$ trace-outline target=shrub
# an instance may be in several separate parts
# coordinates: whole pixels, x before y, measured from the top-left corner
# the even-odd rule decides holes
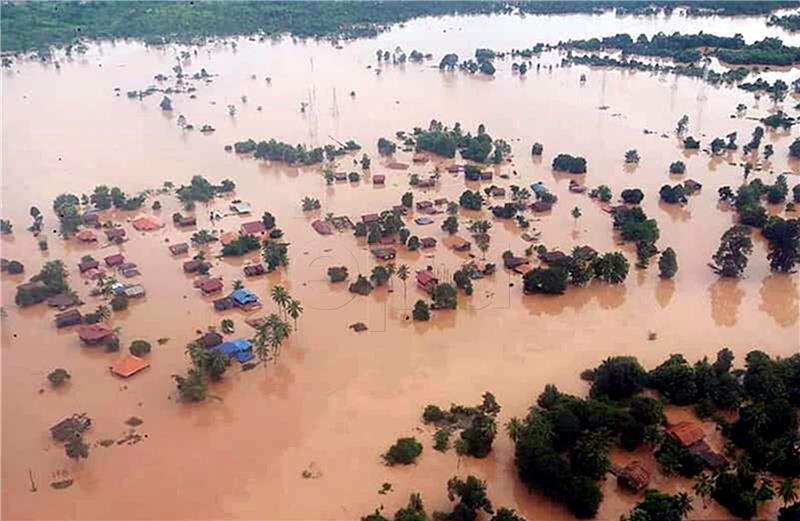
[[[445,419],[446,417],[445,411],[444,411],[437,405],[430,404],[425,407],[422,417],[425,423],[436,423],[441,421]]]
[[[633,189],[626,189],[621,192],[621,197],[624,202],[630,204],[640,204],[644,197],[644,193],[640,189],[637,188]]]
[[[552,169],[556,171],[563,171],[575,174],[582,174],[587,172],[587,163],[585,158],[577,156],[573,156],[568,154],[560,154],[554,158],[552,165]]]
[[[413,463],[422,452],[423,448],[422,444],[417,441],[415,437],[408,437],[404,438],[399,438],[395,444],[391,446],[387,452],[383,456],[385,462],[389,465],[401,464],[406,465]]]
[[[412,312],[412,316],[413,320],[418,321],[428,321],[430,318],[430,308],[426,302],[422,300],[418,300],[415,304]]]
[[[532,147],[531,152],[533,156],[541,156],[543,152],[543,145],[537,142],[532,145]]]
[[[676,161],[671,163],[669,169],[669,174],[684,174],[686,170],[686,166],[684,162],[680,161]]]
[[[434,301],[433,309],[457,309],[457,292],[455,287],[448,283],[441,283],[434,288],[432,296]]]
[[[151,345],[149,342],[142,340],[134,340],[131,344],[129,348],[130,353],[136,356],[142,356],[150,353],[151,349]]]
[[[327,273],[329,277],[331,282],[335,283],[345,281],[348,277],[348,270],[346,266],[332,266],[328,268]]]
[[[671,247],[667,247],[662,253],[659,259],[658,265],[661,279],[671,279],[676,274],[678,270],[677,257],[675,252]]]
[[[72,378],[69,372],[62,368],[57,368],[48,374],[47,378],[53,387],[59,387],[64,384],[68,380]]]

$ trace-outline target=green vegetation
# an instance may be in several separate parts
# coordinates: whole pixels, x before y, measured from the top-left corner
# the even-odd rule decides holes
[[[654,219],[649,219],[643,210],[639,207],[628,208],[626,207],[616,207],[612,212],[614,228],[619,230],[623,240],[630,241],[645,241],[651,243],[655,243],[659,237],[659,231],[657,223]]]
[[[485,457],[491,452],[494,439],[496,435],[496,418],[501,408],[491,393],[487,392],[482,395],[482,402],[476,406],[467,406],[452,404],[447,412],[436,405],[426,405],[422,417],[425,424],[432,424],[439,428],[436,435],[437,450],[447,451],[447,443],[451,435],[460,430],[460,436],[455,445],[457,452],[479,458]]]
[[[558,294],[562,294],[567,290],[568,272],[562,268],[558,267],[537,267],[524,274],[523,281],[523,288],[526,293]]]
[[[219,350],[208,350],[199,342],[192,342],[186,346],[186,353],[190,358],[192,365],[187,372],[186,376],[173,375],[180,398],[189,401],[203,401],[207,397],[209,380],[217,381],[222,378],[229,364],[227,356]]]
[[[414,137],[417,151],[429,151],[445,157],[451,158],[455,157],[456,151],[460,151],[461,155],[464,159],[482,163],[487,162],[498,164],[511,152],[510,146],[502,139],[493,140],[482,124],[478,126],[477,134],[473,136],[470,132],[464,133],[459,122],[451,129],[436,120],[432,120],[426,130],[418,127],[414,129]]]
[[[412,316],[413,320],[418,321],[428,321],[431,315],[430,308],[426,302],[422,300],[418,300],[415,304],[412,312]]]
[[[388,465],[393,465],[400,464],[407,465],[413,463],[423,450],[423,445],[417,441],[415,437],[408,437],[404,438],[399,438],[395,444],[391,446],[387,452],[382,457]]]
[[[235,188],[235,182],[228,180],[223,180],[220,185],[213,185],[206,179],[198,174],[192,177],[189,185],[184,185],[178,188],[176,193],[180,201],[186,204],[198,202],[207,202],[219,194],[232,192]]]
[[[68,237],[77,231],[81,223],[80,204],[78,197],[73,194],[61,194],[53,201],[53,209],[59,220],[59,230],[62,236]]]
[[[5,235],[13,233],[13,225],[11,221],[7,219],[0,219],[0,234],[4,234]]]
[[[53,387],[59,387],[72,378],[69,372],[62,368],[57,368],[48,374],[47,378]]]
[[[763,230],[763,236],[768,240],[769,250],[767,257],[770,262],[771,270],[785,273],[789,273],[793,272],[795,267],[800,261],[800,220],[796,219],[791,219],[785,220],[778,216],[773,216],[768,221]]]
[[[448,283],[439,283],[434,289],[432,293],[433,302],[433,309],[457,309],[457,292],[455,287]]]
[[[667,247],[662,253],[659,259],[658,264],[660,277],[663,279],[672,279],[678,270],[677,257],[675,252],[671,247]]]
[[[232,256],[237,257],[242,256],[252,251],[258,250],[261,246],[261,241],[256,237],[252,235],[239,233],[241,234],[234,240],[223,246],[222,251],[222,256]]]
[[[669,169],[669,174],[684,174],[686,170],[686,164],[682,161],[676,161],[671,163]]]
[[[346,266],[333,266],[328,268],[327,273],[329,277],[331,282],[335,283],[345,281],[348,277],[348,270]]]
[[[389,156],[395,153],[397,147],[396,144],[388,139],[382,137],[377,140],[377,147],[380,155],[385,156]]]
[[[140,357],[149,354],[151,351],[151,345],[149,342],[142,340],[134,340],[131,344],[129,348],[130,353],[136,356]]]
[[[289,262],[288,251],[288,243],[283,243],[271,240],[264,243],[262,249],[262,256],[268,272],[271,272],[280,267],[288,266]]]
[[[30,279],[31,284],[17,288],[17,292],[15,298],[15,303],[21,307],[25,307],[43,302],[49,297],[64,292],[69,292],[70,288],[66,279],[67,273],[63,263],[59,260],[49,261],[42,267],[39,273]]]
[[[659,191],[660,199],[666,203],[671,204],[681,204],[687,202],[686,191],[683,185],[679,184],[672,186],[664,184]]]
[[[562,171],[577,174],[582,174],[587,172],[587,162],[583,157],[568,155],[570,154],[559,154],[554,159],[552,163],[552,169],[556,171]]]
[[[685,519],[689,512],[693,509],[690,496],[685,493],[680,493],[676,495],[665,494],[657,490],[647,490],[644,499],[637,504],[628,516],[623,516],[620,521],[681,521]]]
[[[748,255],[752,253],[753,247],[750,228],[740,224],[730,228],[721,236],[719,248],[712,258],[713,263],[712,268],[716,273],[723,277],[736,278],[740,277],[743,273],[748,263]]]
[[[640,204],[644,197],[644,193],[638,188],[632,189],[626,189],[621,192],[620,196],[623,201],[628,204]]]

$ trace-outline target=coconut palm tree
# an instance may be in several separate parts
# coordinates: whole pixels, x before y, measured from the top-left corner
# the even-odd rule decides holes
[[[101,305],[96,308],[94,314],[102,320],[107,320],[111,315],[111,311],[109,307],[105,305]]]
[[[698,476],[693,488],[694,493],[702,500],[704,509],[707,508],[707,500],[711,495],[715,487],[715,482],[713,477],[708,473],[704,472]]]
[[[402,281],[404,289],[404,304],[406,299],[407,293],[407,286],[406,282],[409,277],[410,273],[410,269],[408,265],[402,264],[397,268],[396,274],[398,278]]]
[[[297,330],[297,321],[302,314],[304,310],[299,301],[294,299],[291,299],[288,304],[286,309],[289,316],[291,316],[294,321],[294,329]]]
[[[290,296],[284,287],[280,285],[274,285],[271,291],[271,295],[272,299],[278,306],[281,312],[282,317],[290,300]]]
[[[275,314],[271,314],[265,322],[267,327],[270,329],[270,334],[268,339],[272,352],[272,357],[276,362],[279,355],[280,347],[289,335],[291,331],[291,326]]]
[[[693,509],[692,500],[688,493],[682,492],[677,495],[678,505],[678,510],[680,513],[682,518],[685,518]]]
[[[260,362],[266,367],[266,364],[270,357],[269,346],[271,343],[271,329],[269,324],[265,321],[256,328],[256,334],[253,339],[253,343],[255,346],[255,352],[258,357]]]
[[[794,479],[790,477],[786,477],[780,484],[778,493],[785,507],[794,502],[798,500],[798,495],[796,489],[796,485]]]

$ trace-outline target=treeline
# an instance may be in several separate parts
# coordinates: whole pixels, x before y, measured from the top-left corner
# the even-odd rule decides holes
[[[667,73],[701,79],[711,84],[732,83],[743,80],[750,72],[744,67],[726,70],[722,73],[692,64],[684,65],[668,65],[657,63],[649,63],[634,59],[616,58],[592,54],[590,55],[573,55],[562,59],[562,65],[581,65],[616,68],[658,73]]]
[[[619,34],[609,37],[580,40],[571,40],[559,43],[560,48],[588,51],[611,50],[620,50],[628,54],[658,57],[666,57],[682,63],[693,63],[702,58],[705,49],[726,63],[741,65],[789,65],[800,61],[800,48],[787,46],[778,38],[766,38],[748,45],[740,34],[730,37],[723,37],[702,33],[691,35],[676,32],[670,35],[659,33],[649,38],[642,33],[634,40],[630,34]]]
[[[260,159],[285,162],[289,164],[297,164],[310,165],[322,162],[326,158],[330,160],[350,152],[360,150],[361,146],[354,141],[349,140],[342,146],[338,147],[331,145],[320,147],[309,148],[301,144],[293,145],[273,139],[267,141],[263,140],[258,142],[252,139],[236,142],[231,149],[239,154],[252,153],[255,158]]]
[[[423,1],[391,2],[330,2],[314,1],[298,3],[285,1],[267,2],[246,1],[240,2],[168,2],[146,1],[116,2],[8,2],[3,4],[3,15],[0,21],[4,51],[19,52],[71,44],[79,38],[100,39],[139,38],[155,45],[169,41],[193,41],[217,36],[290,34],[295,37],[334,38],[374,37],[389,25],[423,16],[466,15],[520,12],[530,14],[550,14],[599,12],[616,9],[619,14],[632,13],[651,14],[661,10],[668,12],[682,4],[678,1],[659,2],[607,0],[588,2],[519,2],[457,1],[445,2]],[[688,14],[714,13],[723,15],[762,14],[781,8],[796,6],[798,1],[710,1],[693,4]]]
[[[791,14],[793,15],[775,16],[771,16],[768,21],[768,25],[773,26],[778,26],[790,31],[796,31],[800,30],[800,14]]]

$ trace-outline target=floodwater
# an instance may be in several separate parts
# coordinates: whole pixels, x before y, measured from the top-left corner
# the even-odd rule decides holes
[[[690,116],[690,133],[704,142],[736,130],[746,143],[759,117],[774,109],[771,102],[730,87],[715,88],[693,79],[574,67],[512,76],[511,61],[499,61],[493,80],[431,68],[445,52],[471,53],[475,47],[507,48],[624,31],[742,32],[748,40],[785,33],[763,25],[763,19],[583,16],[450,18],[414,20],[375,39],[344,44],[239,41],[236,49],[220,44],[203,47],[182,65],[190,74],[204,67],[216,77],[208,85],[197,83],[196,99],[174,94],[172,114],[159,110],[160,95],[130,101],[124,92],[147,87],[156,73],[170,74],[180,48],[148,49],[137,43],[104,43],[60,66],[24,62],[2,72],[2,215],[15,223],[15,234],[0,241],[3,257],[22,260],[30,277],[47,259],[63,259],[88,312],[98,304],[76,270],[82,254],[101,258],[119,250],[139,265],[148,296],[112,318],[124,348],[139,337],[154,343],[150,369],[124,382],[106,371],[116,355],[80,347],[75,331],[55,331],[50,308],[16,309],[13,289],[23,278],[3,275],[2,345],[2,515],[3,519],[356,519],[382,505],[393,513],[414,490],[422,492],[429,510],[448,508],[444,483],[454,475],[472,473],[488,480],[491,500],[533,519],[570,519],[567,510],[520,486],[513,469],[513,445],[502,430],[488,459],[478,460],[432,451],[431,431],[419,422],[424,404],[477,403],[485,390],[493,392],[503,407],[500,423],[523,414],[548,382],[574,394],[587,391],[577,375],[612,354],[632,354],[650,368],[675,351],[695,360],[728,345],[739,358],[755,347],[781,357],[798,352],[798,277],[769,273],[764,240],[757,241],[744,279],[721,281],[705,266],[735,215],[717,204],[717,188],[742,181],[738,155],[713,159],[704,153],[684,153],[670,133],[683,113]],[[520,278],[500,268],[495,276],[476,282],[472,297],[461,296],[457,312],[438,312],[429,324],[412,323],[406,313],[422,294],[410,280],[406,293],[400,280],[363,298],[327,281],[328,266],[347,264],[352,277],[375,265],[365,245],[348,234],[320,237],[309,223],[327,212],[354,217],[399,203],[410,173],[429,173],[433,163],[390,171],[375,149],[377,138],[426,124],[433,118],[473,130],[479,123],[511,144],[515,158],[494,183],[505,187],[542,180],[560,197],[552,212],[531,222],[547,247],[566,249],[586,243],[601,251],[621,249],[634,261],[633,249],[616,245],[609,218],[599,203],[568,191],[569,176],[552,174],[549,161],[560,151],[585,156],[590,164],[585,184],[645,190],[644,210],[660,222],[660,247],[673,246],[681,269],[673,281],[659,280],[656,266],[631,272],[624,285],[573,288],[560,297],[523,296]],[[242,374],[235,364],[205,404],[178,404],[170,375],[184,372],[189,363],[183,348],[198,332],[230,315],[242,337],[253,334],[241,313],[216,314],[167,251],[168,242],[186,241],[193,230],[175,230],[169,217],[179,206],[174,196],[160,196],[163,230],[135,233],[124,214],[108,215],[125,226],[131,239],[122,246],[89,246],[57,239],[50,201],[61,192],[88,193],[98,184],[117,185],[131,194],[166,182],[185,183],[195,174],[237,182],[237,196],[276,216],[291,245],[289,268],[245,284],[267,300],[270,286],[282,283],[306,310],[277,363]],[[251,137],[314,145],[355,138],[373,158],[372,173],[387,174],[387,186],[378,189],[369,182],[325,184],[319,169],[270,165],[223,151],[224,144]],[[48,436],[48,427],[73,412],[86,412],[95,421],[87,437],[93,445],[89,459],[74,464]],[[683,209],[658,204],[657,188],[670,181],[668,165],[679,158],[703,188]],[[379,455],[400,436],[416,435],[426,446],[417,464],[402,469],[383,466]],[[432,252],[400,253],[398,263],[452,272],[466,259],[440,245]],[[375,50],[398,46],[434,53],[432,63],[385,67],[376,75]],[[795,132],[768,132],[764,142],[776,146],[769,171],[790,173],[790,187],[799,181],[800,166],[786,161]],[[505,249],[521,254],[527,245],[514,225],[495,220],[488,259],[497,262]],[[616,519],[637,501],[608,480],[598,519]],[[50,252],[41,254],[27,228],[31,204],[45,209]],[[93,442],[122,436],[132,414],[143,419],[141,444],[100,447]],[[466,188],[462,177],[444,174],[439,187],[415,198],[456,197]],[[218,260],[213,269],[229,290],[244,261]],[[55,367],[66,367],[73,379],[63,389],[51,390],[44,377]],[[215,134],[183,131],[175,124],[180,113],[193,125],[213,124]],[[441,238],[440,215],[430,227],[408,223],[413,233]],[[304,195],[321,199],[322,211],[310,216],[299,209]],[[658,476],[656,483],[667,490],[690,490],[690,483]],[[643,158],[637,169],[624,168],[623,153],[635,147]],[[698,504],[692,518],[726,517],[725,512]],[[47,486],[66,472],[76,483],[67,490]],[[235,231],[246,218],[227,217],[216,226]],[[545,144],[544,158],[535,160],[528,154],[534,140]],[[198,208],[199,228],[210,228],[207,208]],[[655,464],[646,455],[614,453],[616,462],[638,457]],[[746,117],[730,118],[738,102],[748,105]],[[360,320],[370,330],[357,335],[347,326]],[[569,212],[577,205],[584,213],[576,225]],[[384,481],[393,484],[393,493],[377,495]],[[558,63],[558,54],[546,54],[542,63]],[[461,212],[462,226],[478,213]],[[339,169],[355,170],[346,156]],[[397,159],[410,163],[410,153],[397,153]],[[309,468],[315,479],[300,476]]]

